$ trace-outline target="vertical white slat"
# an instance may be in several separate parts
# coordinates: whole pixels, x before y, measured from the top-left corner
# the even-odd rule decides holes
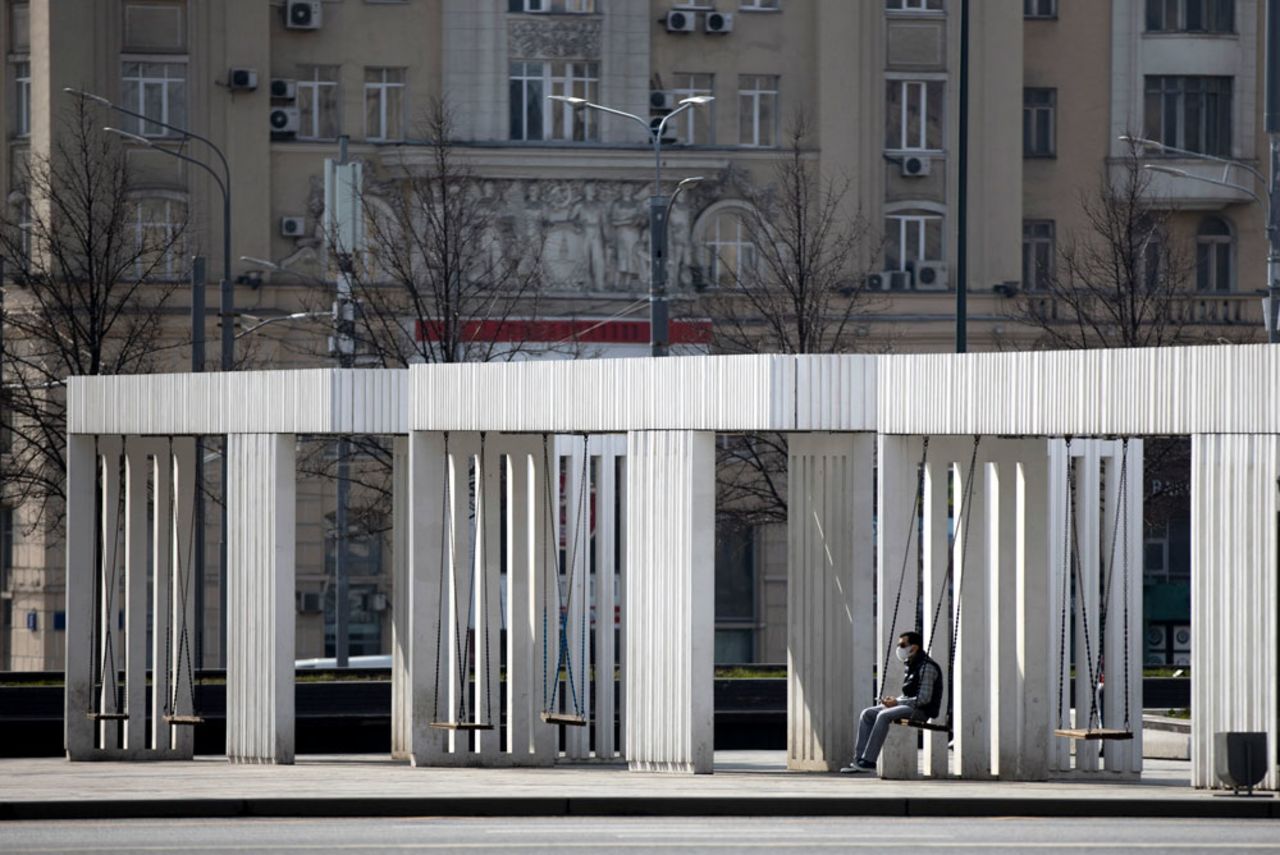
[[[1018,711],[1020,700],[1017,635],[1018,547],[1018,460],[1022,444],[1015,440],[987,439],[985,455],[992,462],[988,471],[996,480],[990,491],[990,541],[993,553],[990,557],[991,574],[987,600],[990,618],[989,625],[989,696],[991,744],[991,766],[994,776],[1011,780],[1017,777],[1019,749]]]
[[[552,765],[559,755],[559,728],[542,722],[540,715],[548,705],[557,678],[555,670],[559,641],[558,596],[559,491],[558,460],[551,436],[542,435],[531,458],[530,491],[530,549],[532,564],[530,614],[533,630],[532,653],[536,672],[532,720],[534,757],[538,764]]]
[[[1049,774],[1055,695],[1056,664],[1051,643],[1056,616],[1053,588],[1051,533],[1056,526],[1046,485],[1050,483],[1048,445],[1043,439],[1022,441],[1018,468],[1017,515],[1018,546],[1016,595],[1018,694],[1018,748],[1016,775],[1019,780],[1036,781],[1045,780]]]
[[[953,719],[955,762],[962,777],[974,779],[989,777],[991,733],[988,648],[986,640],[989,632],[988,587],[990,580],[990,559],[989,554],[991,482],[986,464],[980,458],[972,474],[971,490],[967,462],[957,470],[957,488],[954,586],[957,594],[953,630],[956,639],[956,661],[953,675],[956,692]]]
[[[166,441],[152,442],[149,468],[154,484],[152,512],[152,652],[151,656],[152,692],[151,712],[152,722],[152,746],[158,750],[171,748],[173,729],[164,720],[171,694],[171,669],[172,657],[173,547],[174,520],[172,502],[173,465],[170,443]]]
[[[878,552],[877,657],[877,695],[898,696],[901,691],[904,669],[891,652],[899,634],[915,628],[918,593],[918,522],[916,518],[917,478],[923,443],[919,438],[881,435],[879,439],[879,511],[878,534],[881,547]],[[915,732],[894,728],[885,742],[880,758],[880,772],[885,778],[908,778],[917,776],[918,760]],[[862,709],[861,699],[854,698],[854,706]]]
[[[534,545],[537,513],[541,506],[531,492],[533,456],[540,450],[536,438],[508,436],[504,438],[506,476],[506,588],[507,592],[506,687],[507,750],[513,763],[524,765],[532,763],[534,729],[540,725],[535,697],[535,678],[538,673],[534,661],[537,639],[535,625],[538,621],[534,600],[536,572]]]
[[[595,527],[595,639],[594,675],[595,691],[595,757],[611,759],[616,752],[614,736],[615,708],[615,688],[614,667],[615,655],[614,632],[616,575],[615,456],[612,449],[613,436],[594,437],[597,453]]]
[[[1095,648],[1095,662],[1098,648],[1101,648],[1103,689],[1099,710],[1103,727],[1120,729],[1124,724],[1123,719],[1125,676],[1123,670],[1125,641],[1127,628],[1124,624],[1124,543],[1119,539],[1122,530],[1120,481],[1122,469],[1121,441],[1116,440],[1095,440],[1099,453],[1099,464],[1102,481],[1101,494],[1099,565],[1100,581],[1098,637]],[[1129,747],[1129,741],[1108,741],[1101,746],[1103,765],[1108,772],[1119,771],[1128,764],[1122,761]]]
[[[98,447],[101,458],[102,522],[99,577],[100,583],[100,601],[98,661],[99,677],[101,687],[98,708],[101,712],[116,712],[117,699],[112,695],[124,657],[116,616],[121,608],[120,593],[123,557],[120,504],[122,487],[120,473],[123,442],[119,436],[100,438]],[[98,747],[118,748],[123,725],[114,721],[103,721],[99,723]]]
[[[619,698],[617,717],[619,724],[617,748],[619,756],[626,760],[628,716],[628,653],[629,611],[628,600],[629,572],[629,521],[628,504],[629,500],[628,477],[630,462],[626,454],[626,435],[617,437],[619,463],[616,488],[618,494],[617,527],[618,549],[620,560],[617,579],[619,612],[618,640]]]
[[[504,460],[501,434],[489,433],[482,444],[482,456],[476,478],[476,588],[475,592],[476,636],[476,673],[475,678],[477,715],[494,729],[477,733],[477,752],[488,765],[498,762],[506,757],[501,738],[502,708],[500,697],[501,635],[504,621],[500,594],[502,559],[500,548],[502,532],[501,487]]]
[[[948,577],[950,536],[949,506],[951,501],[949,479],[953,464],[945,443],[937,443],[924,470],[922,584],[924,625],[923,638],[925,647],[940,668],[945,692],[953,692],[949,663],[949,650],[951,643],[951,613],[947,606],[950,581]],[[950,774],[948,733],[924,731],[923,773],[928,777],[945,778]],[[944,695],[942,718],[946,715],[946,699]]]
[[[591,609],[588,597],[591,541],[592,467],[591,455],[578,437],[566,440],[567,491],[566,498],[565,547],[567,603],[566,619],[567,638],[565,654],[566,681],[562,689],[564,696],[564,709],[571,712],[579,711],[590,723],[591,713],[588,681],[590,652],[586,624]],[[564,736],[566,757],[573,759],[589,758],[589,727],[566,727]]]
[[[1128,551],[1129,584],[1128,589],[1128,635],[1129,645],[1128,666],[1129,724],[1133,737],[1120,760],[1120,770],[1139,774],[1143,768],[1143,736],[1144,592],[1144,472],[1145,446],[1142,439],[1130,439],[1127,482],[1129,489],[1128,508],[1128,536],[1124,546]],[[1269,542],[1274,550],[1275,543],[1275,527],[1269,527],[1271,533]],[[1263,479],[1265,489],[1270,479]]]
[[[1075,701],[1075,727],[1091,728],[1089,720],[1093,691],[1090,679],[1091,669],[1096,667],[1099,636],[1099,524],[1101,488],[1097,446],[1092,443],[1079,443],[1079,449],[1073,447],[1077,477],[1076,512],[1076,541],[1073,545],[1078,548],[1076,588]],[[1091,771],[1099,769],[1099,752],[1097,742],[1092,740],[1076,740],[1076,769]]]
[[[409,440],[407,436],[393,437],[392,474],[392,620],[391,634],[392,659],[391,680],[392,700],[391,755],[397,759],[408,759],[411,753],[412,735],[411,613],[410,600],[409,521]]]
[[[446,456],[444,435],[436,432],[412,431],[409,436],[408,517],[408,614],[410,642],[408,661],[412,698],[408,711],[411,724],[410,758],[414,766],[438,765],[444,763],[448,749],[448,737],[444,731],[429,726],[435,716],[448,717],[450,662],[448,586],[449,482],[450,464]]]
[[[441,698],[440,717],[448,721],[478,721],[472,682],[475,638],[475,563],[473,551],[474,522],[473,517],[473,479],[479,448],[479,434],[474,432],[452,433],[449,440],[450,472],[451,532],[447,552],[448,619],[443,626],[448,637],[447,678],[448,692]],[[473,745],[472,734],[465,732],[449,732],[449,759],[458,764],[468,764]]]
[[[169,619],[174,635],[174,656],[169,672],[170,697],[175,699],[174,712],[181,715],[191,715],[196,712],[191,701],[196,658],[194,645],[198,626],[195,608],[196,580],[194,545],[196,527],[201,524],[195,513],[197,456],[194,437],[178,437],[173,439],[173,455],[170,463],[173,479],[173,525],[168,530],[168,538],[172,541],[174,558],[169,574],[172,593]],[[173,748],[182,756],[191,758],[194,748],[194,733],[192,727],[177,727],[172,737]]]
[[[69,760],[87,759],[94,748],[95,738],[93,722],[85,715],[94,705],[93,675],[97,666],[94,661],[95,609],[95,538],[97,515],[95,496],[97,492],[98,462],[93,436],[72,434],[67,437],[66,540],[66,647],[64,719],[66,749]]]
[[[1050,686],[1052,694],[1051,725],[1054,729],[1071,726],[1070,680],[1071,594],[1071,578],[1066,553],[1068,546],[1068,518],[1073,509],[1067,499],[1067,468],[1069,461],[1065,441],[1056,438],[1048,440],[1049,452],[1048,505],[1047,526],[1049,552],[1050,650]],[[1050,740],[1050,771],[1068,771],[1071,767],[1070,741],[1056,736]]]
[[[125,724],[125,748],[131,753],[145,751],[147,737],[146,708],[148,556],[147,515],[148,506],[149,444],[140,437],[130,436],[125,441],[125,528],[124,532],[125,632],[125,661],[126,705],[131,717]]]

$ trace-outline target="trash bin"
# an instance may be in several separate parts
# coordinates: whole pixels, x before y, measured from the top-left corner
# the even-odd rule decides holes
[[[1215,769],[1216,776],[1237,794],[1244,787],[1252,796],[1252,789],[1265,776],[1267,769],[1267,732],[1216,732],[1214,745]]]

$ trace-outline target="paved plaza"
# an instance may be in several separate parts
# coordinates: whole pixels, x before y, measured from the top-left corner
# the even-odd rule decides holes
[[[187,762],[120,762],[74,763],[52,758],[0,760],[0,817],[11,819],[123,817],[332,816],[406,816],[723,815],[800,816],[811,815],[1100,816],[1280,818],[1280,800],[1270,795],[1238,799],[1191,788],[1189,762],[1153,760],[1138,781],[1059,780],[1041,783],[929,780],[893,781],[864,776],[787,772],[782,751],[716,752],[713,776],[630,772],[621,764],[560,766],[548,769],[419,768],[381,757],[353,755],[304,755],[293,765],[234,765],[214,756]]]

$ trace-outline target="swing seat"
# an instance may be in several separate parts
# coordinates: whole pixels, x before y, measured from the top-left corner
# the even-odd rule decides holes
[[[98,721],[124,721],[130,718],[129,713],[125,712],[89,712],[85,714],[88,719]]]
[[[191,726],[204,724],[205,720],[203,716],[195,715],[174,715],[164,715],[164,721],[171,726]]]
[[[895,725],[923,730],[936,732],[951,733],[951,728],[948,724],[937,723],[925,720],[916,720],[908,718],[894,720]]]
[[[489,731],[494,729],[494,725],[489,723],[471,722],[460,722],[440,721],[431,723],[430,727],[436,729],[456,731]]]
[[[1084,740],[1133,740],[1133,732],[1127,730],[1102,728],[1094,729],[1055,729],[1054,735],[1071,739]]]
[[[585,726],[587,722],[586,718],[582,716],[570,713],[565,713],[546,711],[541,712],[541,720],[545,723],[556,725],[577,726]]]

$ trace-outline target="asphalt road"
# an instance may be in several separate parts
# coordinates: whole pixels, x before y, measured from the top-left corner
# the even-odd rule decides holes
[[[759,850],[803,852],[821,849],[900,851],[926,849],[1056,852],[1280,852],[1280,823],[1264,820],[1100,820],[976,819],[954,820],[857,818],[769,819],[630,819],[626,818],[484,819],[424,819],[89,821],[0,823],[0,853],[78,853],[179,852],[183,855],[235,852],[265,853],[431,851],[609,852],[618,850],[712,852]]]

